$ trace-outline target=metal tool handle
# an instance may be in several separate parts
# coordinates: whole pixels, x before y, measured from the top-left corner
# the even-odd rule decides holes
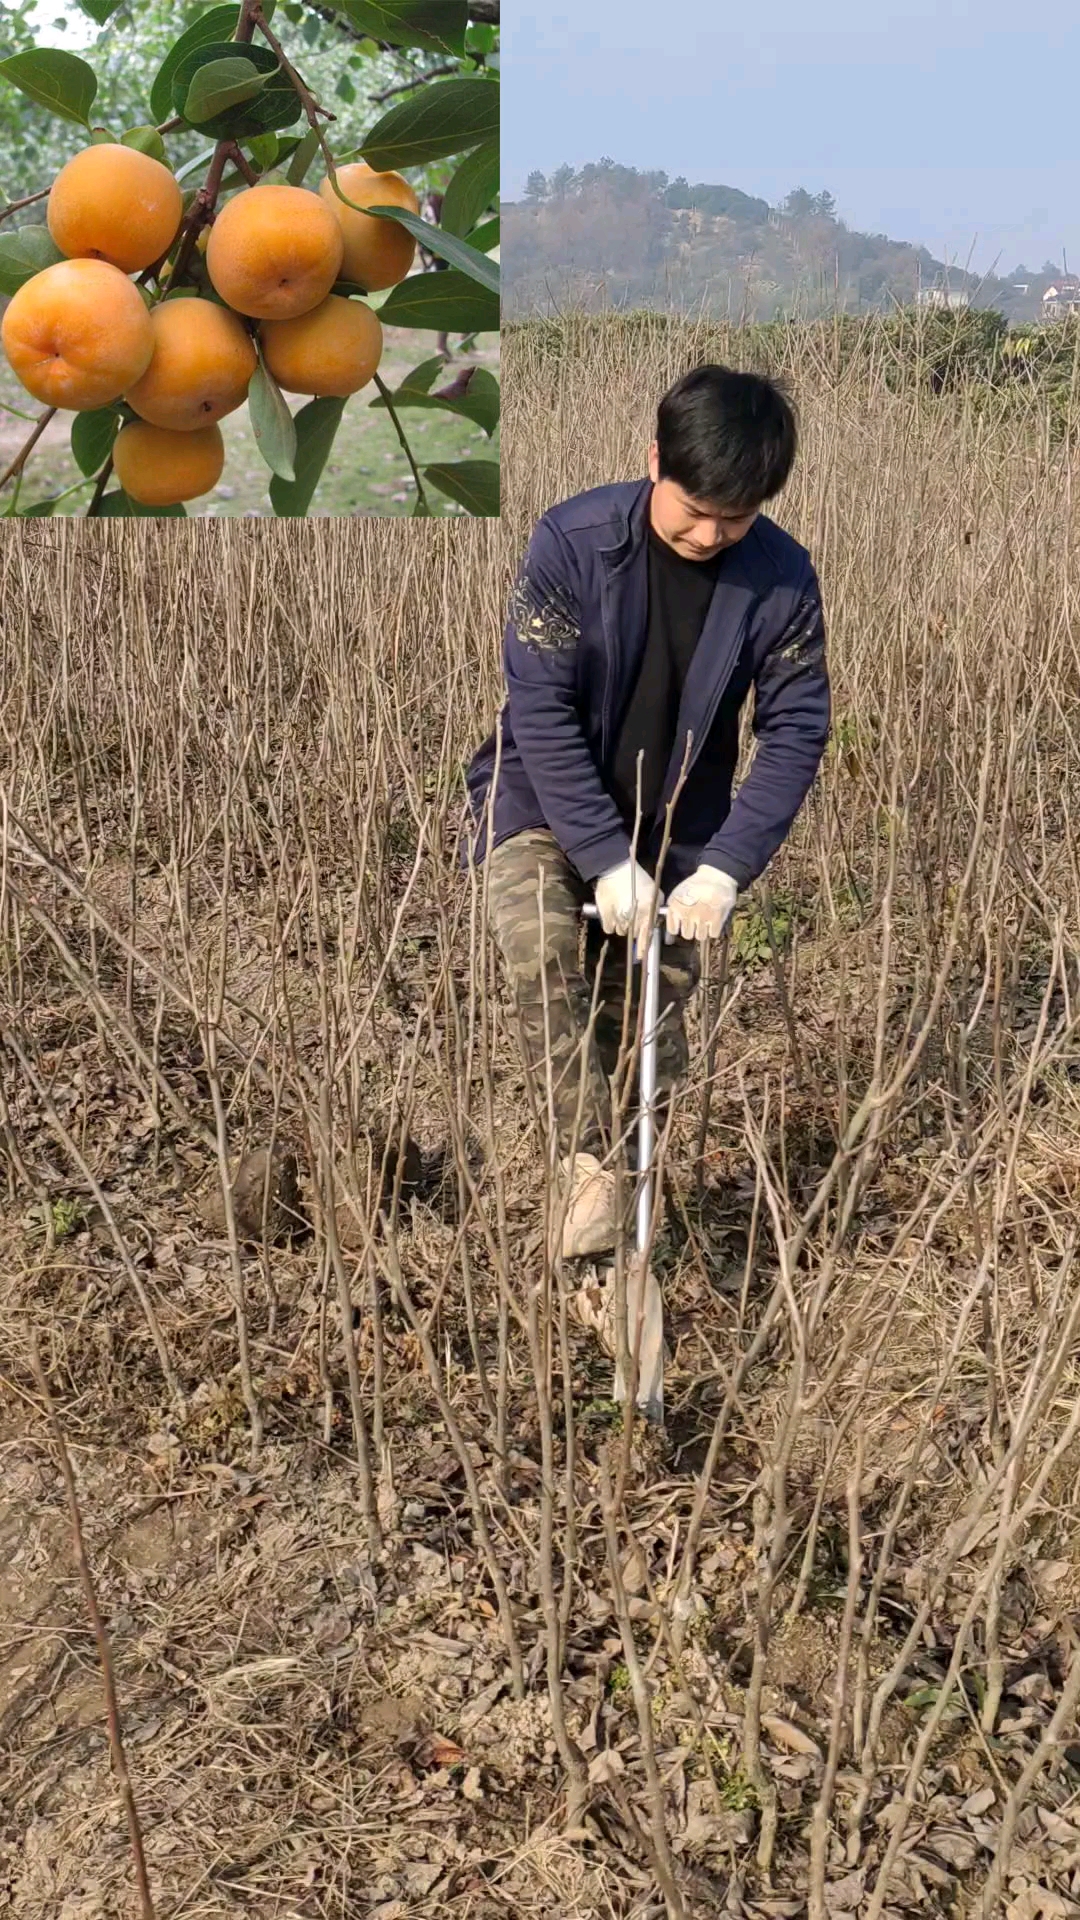
[[[599,910],[595,901],[588,901],[583,905],[581,910],[584,917],[588,919],[599,919]],[[669,908],[664,904],[660,904],[655,910],[658,921],[665,919]]]
[[[651,1232],[653,1199],[652,1165],[655,1147],[655,1114],[657,1083],[656,1056],[656,1037],[659,1014],[659,995],[662,946],[662,921],[667,909],[662,905],[656,909],[656,918],[645,955],[644,1009],[640,1067],[640,1102],[638,1124],[638,1182],[636,1236],[637,1252],[643,1255],[648,1247]],[[585,919],[599,918],[595,902],[587,902],[582,909]]]
[[[638,1123],[638,1177],[636,1234],[637,1254],[636,1269],[628,1278],[627,1309],[635,1324],[641,1328],[640,1370],[636,1402],[651,1422],[663,1424],[663,1304],[659,1285],[644,1257],[651,1241],[654,1197],[653,1159],[655,1146],[655,1113],[657,1089],[657,1037],[664,908],[659,906],[645,953],[643,1027],[640,1067],[640,1101]],[[627,1399],[628,1385],[617,1361],[613,1397],[621,1403]],[[585,918],[599,918],[594,901],[583,908]]]

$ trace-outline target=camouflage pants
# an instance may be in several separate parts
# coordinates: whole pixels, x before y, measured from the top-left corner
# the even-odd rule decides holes
[[[597,921],[582,922],[581,908],[593,896],[547,829],[519,833],[492,850],[487,857],[489,916],[508,975],[517,1014],[525,1067],[542,1113],[548,1110],[547,1082],[549,1061],[555,1125],[561,1151],[566,1151],[575,1133],[582,1068],[586,1079],[577,1150],[603,1152],[611,1137],[609,1078],[615,1069],[622,1041],[628,944],[624,938],[606,939]],[[672,1088],[685,1072],[689,1056],[682,1012],[700,976],[697,943],[677,939],[662,948],[657,1065],[659,1119]],[[643,968],[632,966],[628,1042],[633,1045]],[[591,1038],[585,1048],[598,970],[597,1015]],[[629,1115],[636,1111],[637,1088],[632,1089]]]

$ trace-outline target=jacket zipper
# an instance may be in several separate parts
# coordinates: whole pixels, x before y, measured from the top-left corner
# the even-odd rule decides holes
[[[610,699],[613,662],[612,658],[613,650],[609,632],[610,618],[609,577],[605,568],[603,574],[601,588],[601,622],[605,652],[605,679],[601,721],[601,767],[605,768],[607,764],[610,733]]]

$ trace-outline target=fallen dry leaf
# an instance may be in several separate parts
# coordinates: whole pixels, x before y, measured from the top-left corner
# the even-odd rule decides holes
[[[984,1814],[994,1805],[996,1798],[996,1789],[988,1785],[970,1795],[962,1804],[958,1810],[962,1817],[976,1818]]]
[[[1055,1892],[1029,1884],[1023,1888],[1010,1899],[1005,1909],[1006,1920],[1074,1920],[1075,1916],[1080,1915],[1080,1909],[1075,1902],[1066,1900]]]
[[[795,1753],[812,1757],[818,1760],[822,1759],[821,1749],[815,1740],[792,1722],[778,1715],[768,1714],[762,1717],[762,1728],[780,1745]]]
[[[865,1888],[865,1869],[858,1869],[831,1883],[826,1884],[824,1892],[826,1910],[831,1915],[842,1915],[856,1912],[862,1900]]]

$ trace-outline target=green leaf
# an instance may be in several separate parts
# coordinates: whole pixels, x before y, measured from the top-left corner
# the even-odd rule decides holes
[[[121,143],[156,159],[163,164],[168,165],[165,144],[156,126],[140,125],[124,132],[121,136]]]
[[[426,393],[433,385],[435,379],[446,364],[443,354],[438,354],[419,364],[406,375],[398,392],[403,393],[421,392]]]
[[[105,494],[96,510],[96,515],[102,517],[187,517],[186,507],[182,504],[163,507],[147,507],[133,500],[122,490],[117,489]]]
[[[345,71],[339,78],[335,90],[336,95],[348,104],[354,103],[356,99],[356,87],[349,74]]]
[[[483,79],[453,78],[432,83],[384,115],[370,132],[361,150],[362,156],[376,172],[419,166],[475,147],[479,143],[500,137],[500,85]]]
[[[278,156],[279,142],[277,134],[272,132],[254,137],[247,142],[248,151],[253,163],[262,173],[274,166]]]
[[[155,121],[164,122],[172,114],[172,81],[174,73],[187,54],[197,47],[228,40],[235,31],[240,17],[240,7],[235,4],[214,7],[202,15],[174,42],[157,73],[150,91],[150,105]]]
[[[303,137],[297,146],[288,170],[287,180],[290,185],[301,185],[320,149],[320,143],[318,131],[312,128]]]
[[[89,113],[98,91],[97,77],[90,66],[73,54],[61,50],[35,48],[15,55],[0,62],[0,73],[36,103],[63,118],[89,128]]]
[[[283,166],[286,161],[293,159],[301,142],[301,137],[297,135],[291,135],[278,133],[276,136],[277,140],[277,150],[275,164],[279,167]]]
[[[248,390],[248,405],[254,437],[264,460],[274,474],[288,481],[294,480],[297,443],[296,425],[280,389],[265,368],[258,341],[259,361]]]
[[[50,517],[62,496],[57,495],[37,502],[27,507],[18,510],[17,517]]]
[[[423,473],[440,491],[457,501],[478,517],[498,517],[501,511],[500,498],[500,466],[495,460],[470,459],[454,463],[426,466]]]
[[[254,98],[265,86],[268,75],[259,71],[250,59],[237,55],[210,60],[198,67],[193,75],[182,111],[186,121],[200,127],[228,109]]]
[[[440,224],[444,232],[465,238],[481,216],[497,201],[500,181],[500,147],[497,139],[477,147],[462,160],[447,186],[440,217]]]
[[[495,45],[497,30],[493,25],[485,23],[470,23],[466,36],[466,52],[487,55],[492,51]]]
[[[392,218],[417,237],[429,251],[444,259],[497,297],[500,290],[499,266],[462,240],[403,208],[371,205],[364,210],[377,217]]]
[[[435,394],[431,397],[441,401],[442,405],[474,421],[490,437],[498,426],[500,417],[500,389],[498,380],[490,370],[482,367],[474,367],[464,393],[449,398]]]
[[[306,403],[295,418],[297,448],[295,460],[296,476],[292,482],[276,477],[270,484],[270,498],[276,515],[283,517],[302,517],[306,515],[332,446],[346,403],[342,398],[318,397]]]
[[[188,176],[194,173],[205,174],[206,169],[214,154],[214,148],[209,148],[175,170],[175,176],[179,182],[183,182]],[[189,194],[185,192],[185,208],[189,205],[198,189],[193,187]],[[238,174],[233,177],[240,178]]]
[[[103,26],[107,23],[113,13],[117,11],[123,0],[78,0],[82,10],[89,15],[98,25]]]
[[[303,115],[303,106],[293,86],[281,70],[276,57],[270,49],[253,44],[245,47],[241,57],[266,77],[258,96],[199,121],[199,130],[216,139],[229,138],[242,140],[292,124]],[[213,42],[194,48],[184,55],[172,74],[172,104],[174,111],[187,117],[188,94],[197,72],[205,66],[238,57],[231,42]]]
[[[390,397],[395,410],[408,406],[447,411],[472,420],[490,436],[498,424],[500,413],[500,391],[498,382],[488,369],[477,367],[472,369],[467,386],[463,392],[448,396],[423,390],[409,384],[408,378]],[[372,409],[385,408],[386,403],[381,394],[369,403]]]
[[[428,328],[449,332],[496,332],[500,326],[500,301],[469,277],[453,268],[441,271],[413,274],[393,288],[379,309],[379,318],[384,325]]]
[[[468,236],[469,244],[478,252],[487,254],[499,245],[500,233],[500,219],[496,217],[473,230]]]
[[[927,1686],[914,1691],[905,1698],[903,1703],[908,1709],[916,1710],[935,1704],[939,1693],[939,1689],[931,1686]]]
[[[43,269],[60,261],[65,257],[55,245],[45,225],[27,227],[6,233],[0,232],[0,294],[11,295]]]
[[[467,0],[335,0],[336,11],[344,14],[367,36],[394,46],[415,46],[460,57],[464,56],[467,25]]]
[[[75,414],[71,429],[71,449],[77,464],[84,476],[91,477],[98,473],[103,463],[110,453],[121,424],[120,414],[113,406]]]

